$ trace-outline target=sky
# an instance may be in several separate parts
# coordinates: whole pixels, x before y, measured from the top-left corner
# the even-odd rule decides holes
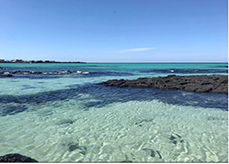
[[[63,61],[106,62],[228,62],[228,0],[0,0],[0,59],[48,60]]]

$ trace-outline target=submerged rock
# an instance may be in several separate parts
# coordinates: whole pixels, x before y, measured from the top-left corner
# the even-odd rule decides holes
[[[83,155],[85,155],[87,152],[87,148],[84,146],[80,146],[79,143],[69,143],[68,146],[68,151],[71,152],[77,150],[78,150],[79,153]]]
[[[1,77],[12,77],[12,74],[4,75],[5,74],[1,75],[0,76]]]
[[[109,80],[100,84],[105,84],[105,86],[127,87],[150,87],[160,89],[161,89],[182,90],[196,92],[202,92],[223,93],[228,93],[228,75],[204,75],[184,76],[169,75],[165,77],[141,78],[139,78],[135,80],[123,80],[125,79],[117,80]]]
[[[0,156],[0,162],[38,162],[38,161],[29,157],[21,155],[22,154],[7,154],[3,156]]]

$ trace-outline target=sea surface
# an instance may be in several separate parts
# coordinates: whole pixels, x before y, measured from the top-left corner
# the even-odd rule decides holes
[[[7,68],[1,71],[32,71],[49,72],[66,70],[89,72],[88,74],[63,74],[59,75],[47,74],[16,74],[12,77],[0,78],[0,156],[11,153],[17,153],[34,158],[40,162],[228,162],[228,94],[199,93],[171,90],[162,90],[150,88],[126,88],[106,87],[98,83],[111,79],[136,79],[140,77],[152,77],[165,76],[173,74],[180,75],[193,75],[228,74],[228,63],[89,63],[85,64],[79,63],[40,63],[21,63],[1,63],[0,67]]]

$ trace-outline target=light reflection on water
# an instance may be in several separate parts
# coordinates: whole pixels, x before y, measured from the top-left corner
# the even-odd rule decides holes
[[[41,162],[228,162],[228,104],[227,95],[223,94],[191,93],[193,92],[159,90],[155,89],[141,88],[121,88],[107,87],[96,84],[109,79],[120,78],[135,78],[139,76],[152,76],[151,72],[147,72],[147,70],[153,70],[150,64],[143,65],[139,64],[137,66],[129,65],[90,64],[88,65],[69,65],[65,66],[61,65],[42,67],[45,71],[50,70],[72,70],[91,71],[96,73],[86,76],[63,76],[52,78],[43,77],[41,78],[8,78],[0,79],[0,111],[2,116],[0,116],[0,155],[11,153],[19,153],[33,158]],[[218,64],[197,67],[217,69]],[[157,69],[165,68],[171,69],[169,65],[161,65],[161,68],[157,64]],[[166,75],[166,72],[154,72],[154,76],[161,75]],[[16,68],[8,68],[11,69],[33,69],[30,67],[18,67]],[[175,68],[184,68],[184,65],[177,64]],[[188,66],[190,70],[196,66]],[[146,72],[141,74],[139,72],[145,70]],[[37,70],[42,69],[37,66]]]

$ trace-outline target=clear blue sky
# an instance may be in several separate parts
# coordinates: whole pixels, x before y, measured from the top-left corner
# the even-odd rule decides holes
[[[228,0],[0,0],[0,58],[9,59],[21,59],[30,60],[34,59],[64,61],[108,62],[228,62]]]

